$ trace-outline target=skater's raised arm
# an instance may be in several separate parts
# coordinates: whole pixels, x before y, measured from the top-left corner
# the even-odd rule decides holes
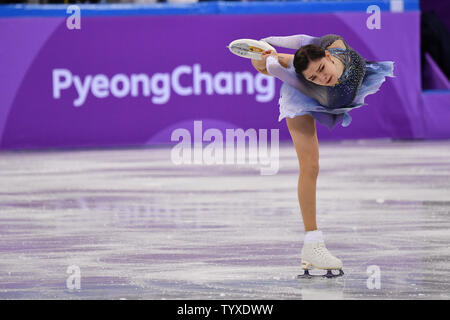
[[[294,56],[291,54],[276,53],[269,50],[262,54],[262,60],[256,60],[252,59],[252,64],[256,70],[266,75],[285,78],[282,76],[288,67],[292,66],[292,60]],[[277,60],[271,64],[270,62],[272,73],[267,70],[267,57],[272,56]],[[279,68],[279,72],[275,71]]]
[[[320,37],[315,37],[304,34],[298,34],[300,35],[286,36],[273,36],[261,39],[263,41],[275,46],[291,49],[298,49],[304,46],[311,44],[325,48],[330,47],[337,47],[345,49],[349,48],[347,44],[344,39],[340,36],[335,34],[328,34],[324,36]]]
[[[296,76],[291,72],[289,72],[287,68],[281,65],[277,56],[269,55],[266,60],[266,69],[268,73],[284,82],[289,84],[290,85],[295,87],[296,83],[298,80]]]
[[[310,44],[315,44],[317,45],[320,38],[310,36],[303,34],[288,36],[275,36],[267,37],[260,40],[267,42],[272,45],[285,48],[294,49],[298,49],[303,46]]]
[[[281,54],[277,54],[272,52],[268,53],[266,52],[261,55],[266,61],[266,71],[271,75],[275,77],[306,94],[309,93],[303,84],[303,83],[299,80],[294,71],[292,63],[293,59],[293,55]]]

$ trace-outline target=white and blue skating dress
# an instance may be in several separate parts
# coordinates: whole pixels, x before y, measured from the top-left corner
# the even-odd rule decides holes
[[[323,86],[315,84],[305,79],[303,75],[296,73],[293,64],[293,58],[290,62],[288,68],[281,66],[277,58],[269,56],[266,61],[266,68],[269,73],[283,81],[279,102],[280,110],[279,121],[287,117],[291,118],[308,114],[312,116],[320,123],[326,126],[331,130],[338,124],[342,122],[342,126],[346,127],[351,123],[352,119],[348,112],[353,109],[363,106],[365,97],[378,91],[386,77],[393,77],[394,61],[375,62],[366,60],[348,45],[342,37],[332,34],[318,38],[305,35],[297,35],[285,37],[270,37],[261,39],[275,46],[293,49],[297,49],[308,44],[313,44],[328,50],[330,54],[344,63],[345,69],[335,86]],[[346,49],[336,48],[327,49],[335,40],[343,40]]]

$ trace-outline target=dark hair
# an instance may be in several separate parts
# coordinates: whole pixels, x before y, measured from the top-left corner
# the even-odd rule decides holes
[[[302,72],[307,69],[309,62],[325,57],[325,50],[321,47],[314,45],[310,44],[299,48],[295,54],[293,63],[295,70],[298,75],[302,75]]]

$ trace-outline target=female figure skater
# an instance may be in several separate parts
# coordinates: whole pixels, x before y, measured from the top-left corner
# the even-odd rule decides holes
[[[297,153],[300,169],[298,185],[298,197],[305,229],[304,245],[301,253],[303,274],[298,277],[310,277],[308,269],[327,269],[326,277],[335,277],[331,270],[339,270],[338,276],[342,275],[342,261],[331,254],[325,246],[322,232],[318,230],[316,220],[316,183],[319,171],[319,151],[315,120],[325,125],[331,130],[341,121],[344,128],[350,124],[351,118],[347,112],[364,104],[364,98],[368,95],[376,92],[384,81],[386,76],[393,77],[393,61],[379,62],[367,61],[349,46],[341,36],[330,34],[319,38],[303,35],[297,35],[285,37],[270,37],[261,39],[274,46],[297,49],[295,55],[276,53],[272,51],[266,51],[262,53],[263,60],[252,60],[252,64],[259,72],[276,77],[284,82],[281,89],[279,122],[285,118]]]

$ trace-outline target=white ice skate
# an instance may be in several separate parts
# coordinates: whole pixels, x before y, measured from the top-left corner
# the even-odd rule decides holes
[[[341,260],[333,256],[327,249],[323,242],[316,242],[312,243],[304,243],[301,255],[302,260],[301,265],[304,272],[303,274],[298,276],[298,278],[310,278],[319,276],[321,277],[332,278],[344,275],[342,268],[343,265]],[[308,271],[312,269],[327,270],[327,273],[322,275],[311,275]],[[331,270],[338,270],[340,274],[334,274]]]

